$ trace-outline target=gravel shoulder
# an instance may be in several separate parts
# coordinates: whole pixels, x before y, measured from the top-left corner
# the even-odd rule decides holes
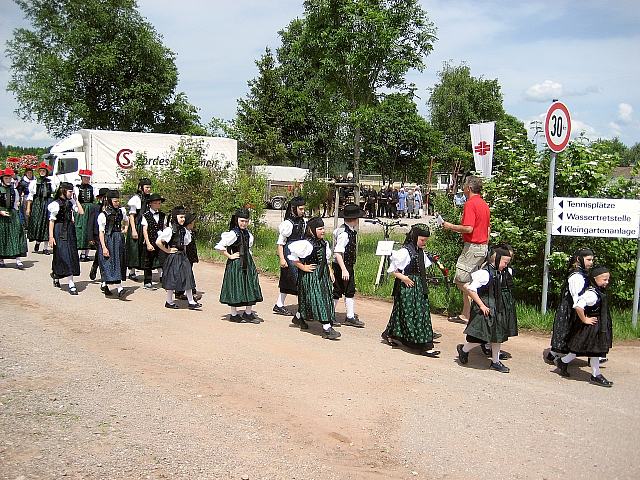
[[[196,265],[196,280],[204,292],[202,312],[164,309],[164,291],[144,291],[140,283],[128,282],[134,290],[127,301],[106,299],[87,277],[89,264],[84,264],[77,298],[52,287],[49,278],[50,257],[30,254],[27,271],[4,268],[0,274],[0,301],[4,307],[0,335],[0,479],[61,478],[362,479],[389,478],[393,479],[598,478],[636,479],[640,476],[637,446],[640,441],[640,415],[636,406],[640,382],[640,350],[637,344],[616,345],[602,372],[616,384],[611,390],[588,385],[589,370],[584,361],[577,360],[570,379],[560,378],[541,358],[548,339],[524,333],[504,346],[513,355],[508,376],[487,370],[488,360],[474,351],[467,367],[457,365],[455,345],[462,341],[462,327],[433,315],[435,329],[443,333],[440,359],[430,359],[380,344],[379,336],[390,314],[391,304],[366,298],[356,304],[366,329],[341,328],[343,335],[338,343],[322,339],[316,323],[307,334],[291,326],[288,318],[270,314],[278,288],[274,279],[260,278],[265,300],[258,307],[262,325],[229,323],[218,299],[223,266],[203,263]]]

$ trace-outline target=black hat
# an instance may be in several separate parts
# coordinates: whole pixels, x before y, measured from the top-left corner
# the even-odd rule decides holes
[[[350,219],[361,218],[367,215],[363,210],[359,208],[359,206],[353,203],[349,203],[344,206],[343,211],[343,219]]]
[[[120,191],[118,190],[108,190],[106,194],[107,199],[120,198]]]
[[[196,217],[193,213],[187,213],[185,216],[185,220],[184,225],[186,226],[190,224],[195,221]]]
[[[404,243],[407,244],[412,244],[417,245],[417,240],[419,236],[424,237],[430,237],[430,231],[429,227],[425,224],[414,224],[406,235]]]
[[[322,218],[320,217],[312,217],[307,223],[306,232],[307,236],[309,236],[313,238],[316,238],[316,229],[322,227],[324,227],[324,222]]]
[[[98,192],[98,196],[102,197],[106,196],[109,191],[109,189],[105,187],[101,188],[100,188]]]
[[[141,178],[138,183],[138,188],[143,187],[141,186],[147,185],[151,186],[152,184],[151,180],[150,179],[145,177],[146,178]]]
[[[240,208],[235,211],[234,216],[238,218],[249,219],[250,219],[250,211],[246,208]]]
[[[609,268],[603,265],[599,265],[594,267],[593,267],[589,273],[589,276],[593,279],[598,276],[605,273],[609,273],[610,272]]]
[[[69,182],[61,182],[59,186],[60,189],[73,190],[73,184]]]
[[[290,202],[290,206],[292,206],[296,207],[305,205],[306,203],[304,198],[300,196],[295,196],[297,197],[293,197]]]
[[[152,193],[147,199],[147,203],[150,203],[154,201],[159,201],[163,202],[166,200],[161,195],[156,193]]]

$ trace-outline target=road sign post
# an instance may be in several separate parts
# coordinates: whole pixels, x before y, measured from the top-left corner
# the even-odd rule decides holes
[[[556,154],[564,150],[568,144],[571,132],[571,117],[568,109],[562,102],[554,101],[547,111],[544,128],[547,143],[552,152],[551,157],[548,190],[546,235],[546,239],[544,255],[542,296],[541,311],[544,314],[547,310],[547,306],[549,275],[549,267],[548,260],[551,248],[553,209],[553,200],[555,180]]]

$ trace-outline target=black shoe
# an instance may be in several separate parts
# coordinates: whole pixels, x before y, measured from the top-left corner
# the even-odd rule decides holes
[[[129,273],[128,275],[128,279],[132,280],[133,281],[137,281],[137,275],[134,273]]]
[[[438,332],[433,332],[433,340],[434,340],[438,339],[442,337],[442,334]]]
[[[165,308],[172,309],[177,309],[179,308],[177,304],[173,303],[171,303],[165,302]]]
[[[94,260],[88,256],[86,256],[85,255],[84,260],[80,260],[83,262],[91,262]]]
[[[560,375],[564,377],[570,377],[570,375],[568,371],[568,363],[563,362],[561,358],[562,357],[557,357],[554,362],[558,370]]]
[[[157,289],[158,288],[151,283],[145,283],[143,287],[146,290],[152,291],[156,291]],[[176,298],[178,298],[177,296]]]
[[[128,289],[124,288],[123,288],[119,290],[117,294],[118,298],[123,299],[128,295],[129,291]]]
[[[196,310],[202,307],[202,304],[195,302],[197,303],[192,304],[190,303],[188,304],[188,308],[191,310]]]
[[[337,331],[332,328],[327,329],[329,330],[323,330],[323,338],[332,340],[336,340],[341,336],[340,332]]]
[[[308,330],[309,326],[305,320],[296,316],[293,316],[292,321],[293,324],[299,326],[301,330]]]
[[[355,317],[351,318],[347,316],[344,322],[344,325],[359,328],[363,328],[365,327],[365,323],[359,320],[359,318]]]
[[[492,355],[492,351],[490,347],[486,344],[480,344],[481,349],[484,355],[486,356],[490,356]]]
[[[554,365],[557,357],[550,352],[549,352],[545,355],[544,359],[545,363],[552,365]]]
[[[69,289],[68,290],[71,295],[78,295],[78,292],[76,287],[75,286],[73,287],[69,287]]]
[[[92,266],[89,274],[89,278],[93,281],[95,281],[97,274],[98,267],[96,264],[94,268],[94,266]]]
[[[80,253],[79,260],[81,262],[85,262],[87,257],[85,256],[87,255],[81,254]]]
[[[53,279],[53,286],[57,288],[60,288],[61,287],[59,279]]]
[[[600,357],[599,362],[601,365],[607,362],[608,360],[608,358],[604,357],[605,358],[601,358]],[[18,268],[20,268],[19,266]]]
[[[242,315],[243,320],[247,323],[257,324],[261,323],[254,312],[249,313],[248,315],[245,311]]]
[[[39,252],[40,244],[38,243],[36,243],[33,250],[33,253],[37,253]]]
[[[491,362],[490,365],[490,369],[495,370],[501,373],[509,373],[510,369],[499,361],[497,363]]]
[[[468,362],[469,354],[468,352],[464,352],[463,348],[464,344],[458,344],[456,348],[458,353],[458,357],[461,364],[467,364]]]
[[[604,387],[608,387],[608,388],[613,386],[613,382],[609,381],[601,374],[600,374],[595,377],[594,376],[590,376],[590,378],[589,383],[592,384]]]
[[[48,250],[44,250],[43,253],[46,255],[50,255],[51,253],[51,251],[47,249]]]
[[[187,300],[187,298],[185,294],[183,293],[181,294],[176,294],[175,297],[176,299],[181,300]],[[195,296],[194,299],[195,301]],[[146,286],[145,287],[146,289]]]
[[[237,314],[235,315],[230,315],[229,320],[230,321],[236,323],[242,323],[243,320],[241,315]]]
[[[16,263],[16,268],[19,270],[24,270],[25,268],[24,264],[22,263]],[[605,361],[607,360],[605,359],[604,359]],[[602,360],[601,363],[603,363]],[[4,264],[3,265],[4,267]]]
[[[437,350],[424,350],[421,352],[423,356],[426,356],[432,358],[439,358],[439,356],[441,352]]]
[[[272,310],[275,314],[281,315],[290,316],[293,314],[284,307],[280,307],[276,305],[275,304]]]
[[[112,293],[108,287],[109,286],[105,285],[100,287],[105,296],[111,296],[112,294]]]

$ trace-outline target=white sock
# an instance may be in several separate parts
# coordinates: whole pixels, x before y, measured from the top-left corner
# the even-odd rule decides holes
[[[590,357],[589,360],[590,365],[592,369],[592,377],[596,377],[601,374],[600,373],[600,358],[598,357]]]
[[[101,282],[101,287],[105,287],[106,286],[106,282],[102,281],[104,282]]]
[[[280,307],[284,307],[287,294],[285,293],[280,293],[277,300],[276,305],[276,306]]]
[[[299,311],[297,311],[295,315],[296,318],[299,319],[301,318],[301,315]]]
[[[0,265],[4,265],[4,259],[0,259]]]
[[[354,310],[355,308],[355,302],[354,298],[345,298],[346,314],[347,318],[354,318],[355,316]]]
[[[500,353],[501,343],[491,343],[492,357],[492,362],[495,363],[499,363],[500,361],[499,357]]]
[[[134,275],[136,274],[136,270],[134,268],[130,268],[129,271],[129,275]]]
[[[83,252],[85,256],[89,256],[89,249],[85,249]]]
[[[20,258],[21,257],[16,257],[15,262],[16,260],[16,265],[18,265],[18,266],[23,264]],[[3,259],[2,262],[3,263],[4,263]]]
[[[173,304],[174,302],[174,290],[167,290],[167,297],[166,302],[170,304]]]
[[[233,306],[229,307],[231,308],[231,314],[232,316],[236,316],[238,314],[237,307]]]
[[[339,299],[333,299],[334,307],[334,312],[337,308],[337,305],[339,301]]]
[[[68,287],[71,288],[75,287],[74,281],[73,280],[73,276],[69,276],[68,278],[67,276],[68,283]]]
[[[252,313],[252,307],[253,306],[249,305],[245,307],[245,312],[248,316],[249,315]]]
[[[468,343],[470,342],[465,342],[465,343],[462,348],[463,352],[468,353],[479,344]]]
[[[195,300],[194,299],[192,290],[186,290],[185,293],[186,296],[189,304],[196,304]]]
[[[331,324],[329,323],[325,324],[322,324],[324,332],[325,331],[329,331],[327,330],[331,329]]]
[[[554,356],[557,357],[561,355],[561,354],[552,350],[551,349],[549,353]]]
[[[114,285],[117,287],[117,291],[119,292],[123,290],[122,283],[123,282],[118,282],[118,283]]]
[[[163,271],[161,267],[160,266],[157,270],[159,275],[159,278],[162,279],[162,277]]]
[[[569,353],[562,357],[562,362],[567,364],[574,360],[577,356],[577,355],[573,353]]]

